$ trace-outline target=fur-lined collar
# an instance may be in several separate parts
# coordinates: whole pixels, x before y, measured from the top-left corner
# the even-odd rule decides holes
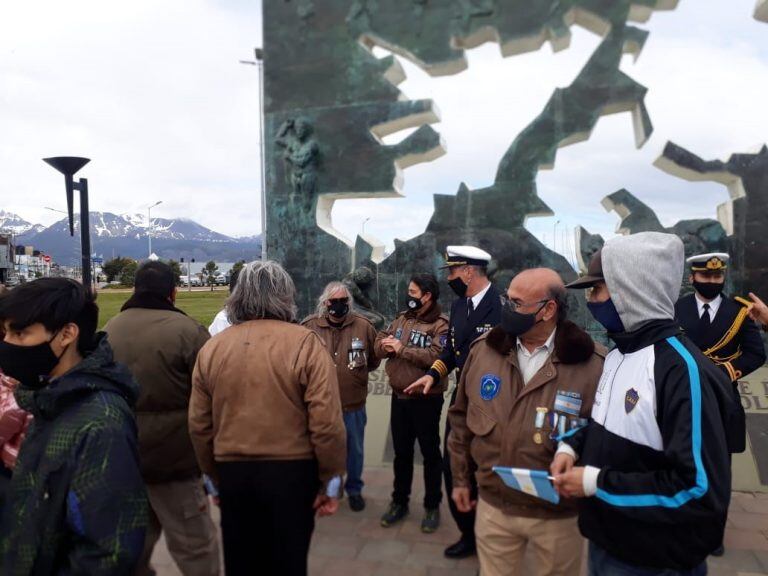
[[[588,360],[595,351],[595,343],[584,330],[572,322],[567,320],[557,328],[554,344],[553,362],[561,362],[565,364],[577,364]],[[505,333],[501,327],[497,326],[488,333],[487,340],[488,345],[500,354],[505,356],[516,347],[516,338]]]

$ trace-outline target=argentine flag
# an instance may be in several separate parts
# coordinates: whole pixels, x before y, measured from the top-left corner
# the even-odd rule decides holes
[[[493,471],[499,475],[507,486],[511,488],[555,504],[559,504],[559,495],[555,490],[549,478],[549,472],[542,470],[533,470],[498,466],[494,466]]]

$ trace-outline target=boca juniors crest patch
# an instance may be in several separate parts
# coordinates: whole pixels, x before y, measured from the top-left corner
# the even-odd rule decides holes
[[[482,376],[480,384],[480,394],[483,399],[489,401],[494,399],[498,394],[500,389],[501,381],[500,377],[493,374],[487,374]]]
[[[638,392],[633,388],[626,393],[625,398],[625,411],[628,415],[635,408],[638,403],[640,398]]]

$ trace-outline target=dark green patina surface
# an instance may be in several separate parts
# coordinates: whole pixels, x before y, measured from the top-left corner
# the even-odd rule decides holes
[[[402,307],[408,275],[418,271],[437,271],[445,245],[471,243],[487,249],[496,258],[496,280],[503,285],[519,270],[539,265],[553,266],[568,280],[576,274],[564,258],[548,249],[523,227],[527,217],[552,213],[536,194],[537,171],[554,164],[557,148],[586,139],[602,114],[629,111],[634,114],[638,146],[651,134],[652,126],[643,102],[646,89],[619,70],[622,54],[640,52],[648,33],[626,23],[631,19],[648,16],[653,10],[674,8],[676,1],[636,0],[388,0],[265,0],[265,136],[267,195],[267,254],[285,265],[296,280],[301,310],[306,313],[326,282],[346,277],[355,268],[366,265],[376,276],[365,292],[370,304],[388,318]],[[493,186],[471,191],[463,184],[456,195],[435,195],[435,211],[426,231],[408,242],[396,242],[396,251],[378,265],[370,260],[371,248],[359,238],[354,248],[336,236],[323,219],[334,199],[397,195],[398,169],[442,154],[438,134],[428,125],[438,120],[430,100],[406,101],[394,83],[402,73],[394,57],[376,59],[369,49],[376,44],[409,58],[434,75],[456,73],[466,66],[463,51],[488,40],[498,41],[505,56],[536,49],[548,40],[557,50],[567,47],[570,27],[576,22],[602,35],[603,40],[571,86],[556,90],[539,116],[512,142],[500,163]],[[397,145],[383,145],[380,137],[409,126],[419,129]]]

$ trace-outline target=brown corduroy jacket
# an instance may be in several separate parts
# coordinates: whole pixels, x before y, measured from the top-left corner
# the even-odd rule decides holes
[[[403,394],[403,390],[426,373],[434,361],[439,357],[446,342],[449,326],[448,318],[443,314],[439,304],[434,304],[423,316],[410,311],[400,313],[387,329],[379,332],[374,347],[377,358],[388,358],[385,367],[392,390],[398,397],[413,398]],[[397,354],[384,349],[382,342],[387,336],[394,336],[404,345]],[[430,395],[438,395],[445,392],[447,379],[446,377],[430,389]]]
[[[596,388],[601,375],[606,349],[594,343],[584,331],[567,320],[555,333],[555,349],[541,368],[525,386],[518,366],[516,341],[498,327],[474,341],[461,375],[455,404],[449,410],[451,430],[448,440],[454,483],[458,487],[469,487],[469,472],[475,464],[480,499],[508,514],[545,519],[575,516],[577,512],[575,500],[562,500],[558,506],[507,487],[492,469],[495,465],[538,470],[548,470],[557,448],[557,424],[553,430],[552,413],[565,420],[566,432],[585,423],[590,416]],[[537,409],[547,411],[537,424]],[[562,400],[569,401],[565,411],[555,409],[563,407]]]
[[[329,322],[327,316],[310,316],[303,321],[302,325],[318,334],[325,345],[335,365],[343,411],[348,412],[358,410],[365,406],[368,392],[368,373],[378,368],[380,361],[374,353],[374,347],[376,332],[373,326],[365,317],[352,312],[346,315],[341,327],[334,327]],[[354,349],[352,344],[356,341],[358,348]]]
[[[198,461],[202,471],[216,479],[215,461],[317,459],[320,481],[326,484],[333,476],[344,475],[346,468],[346,434],[343,422],[335,371],[323,344],[315,334],[301,326],[276,320],[255,320],[233,326],[212,338],[200,351],[194,373],[192,394],[189,410],[189,430]]]

